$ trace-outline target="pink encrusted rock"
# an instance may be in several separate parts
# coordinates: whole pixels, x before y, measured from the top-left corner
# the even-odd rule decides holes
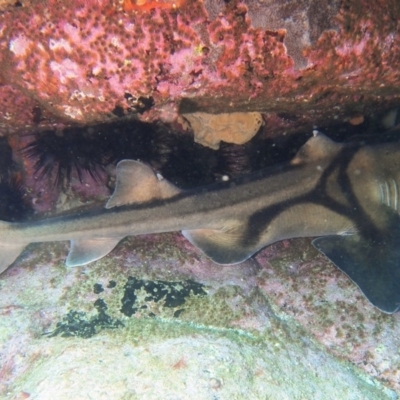
[[[400,329],[400,313],[388,315],[374,308],[362,294],[357,286],[343,273],[313,248],[309,239],[295,239],[290,241],[286,240],[272,245],[260,252],[255,258],[261,267],[257,277],[259,290],[271,300],[270,305],[277,314],[298,323],[332,354],[347,360],[361,368],[372,377],[376,377],[400,393],[399,368],[400,357],[397,351],[400,341],[397,333]]]
[[[287,112],[302,116],[307,121],[328,120],[373,106],[384,97],[391,103],[399,102],[400,61],[399,6],[396,0],[337,2],[320,2],[305,0],[292,5],[284,1],[259,2],[250,0],[224,2],[217,0],[179,2],[179,7],[162,8],[155,6],[124,13],[119,4],[105,1],[73,0],[67,3],[48,0],[23,3],[21,7],[6,7],[0,18],[0,79],[10,88],[7,114],[0,114],[4,132],[15,131],[14,119],[6,119],[10,115],[20,115],[17,126],[37,127],[31,110],[39,104],[44,114],[55,115],[54,122],[92,123],[115,118],[113,112],[117,109],[127,114],[138,111],[137,106],[143,99],[148,100],[149,107],[140,110],[142,120],[175,120],[178,112],[204,111],[216,113],[238,111]],[[38,125],[49,124],[45,116]],[[27,105],[23,111],[18,105],[25,101]]]
[[[55,117],[52,113],[41,107],[39,102],[29,95],[27,95],[18,89],[7,84],[7,85],[0,86],[0,126],[1,132],[10,133],[27,130],[25,129],[31,130],[38,125],[54,128],[63,121],[59,116]],[[63,123],[67,123],[66,119]]]

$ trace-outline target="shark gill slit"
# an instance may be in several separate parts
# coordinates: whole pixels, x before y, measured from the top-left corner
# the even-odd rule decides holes
[[[387,184],[387,185],[389,188],[389,202],[388,206],[397,211],[398,205],[398,187],[396,182],[392,177]]]
[[[391,208],[397,212],[399,211],[398,208],[399,194],[398,185],[395,179],[394,180],[393,178],[388,181],[384,181],[384,183],[380,183],[379,186],[381,201],[382,204],[386,205]]]

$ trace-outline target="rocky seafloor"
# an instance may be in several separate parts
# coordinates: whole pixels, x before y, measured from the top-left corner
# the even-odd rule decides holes
[[[108,256],[87,266],[68,269],[64,264],[68,246],[63,243],[30,245],[14,265],[2,275],[0,291],[0,341],[1,345],[0,392],[3,399],[190,399],[280,398],[285,399],[396,399],[399,388],[399,314],[386,315],[373,308],[347,278],[313,249],[308,239],[297,239],[272,245],[252,259],[240,265],[224,266],[213,264],[176,233],[127,238]]]

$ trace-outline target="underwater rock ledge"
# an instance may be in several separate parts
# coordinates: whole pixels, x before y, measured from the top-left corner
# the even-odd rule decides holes
[[[305,0],[289,6],[286,1],[260,2],[249,0],[224,2],[220,0],[165,2],[141,2],[142,6],[132,6],[134,1],[126,0],[122,5],[118,2],[73,0],[66,4],[52,0],[40,1],[19,2],[17,6],[4,5],[0,18],[0,79],[0,125],[3,133],[57,124],[88,123],[104,122],[122,115],[135,115],[144,120],[175,121],[178,113],[200,111],[218,113],[238,111],[282,112],[297,115],[314,122],[363,111],[365,107],[372,107],[384,97],[389,102],[399,102],[400,58],[400,6],[396,0],[368,2],[362,0],[321,2]]]

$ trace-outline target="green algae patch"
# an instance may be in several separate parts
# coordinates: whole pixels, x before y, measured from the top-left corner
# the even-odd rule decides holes
[[[122,303],[121,312],[125,315],[129,317],[138,312],[147,314],[150,316],[155,316],[164,309],[169,309],[173,312],[172,316],[177,317],[183,312],[186,299],[192,296],[204,296],[207,294],[203,285],[192,280],[178,281],[150,280],[138,279],[134,277],[129,277],[127,282],[124,287],[124,295],[121,301]]]
[[[130,343],[137,345],[144,345],[150,342],[156,342],[190,336],[194,337],[207,336],[217,338],[225,338],[238,343],[247,343],[252,345],[256,345],[260,343],[260,338],[248,332],[238,329],[214,327],[192,322],[159,318],[133,318],[124,320],[125,328],[118,331],[110,331],[101,333],[108,336],[117,337],[123,342]]]
[[[184,321],[195,321],[207,326],[222,327],[229,327],[236,320],[245,314],[241,306],[235,308],[229,304],[230,299],[239,298],[243,301],[243,294],[240,288],[231,286],[218,289],[213,295],[198,297],[190,297],[187,301],[185,310],[179,317]]]
[[[235,311],[229,303],[230,299],[239,298],[244,301],[240,288],[233,287],[221,288],[211,296],[208,295],[205,286],[191,280],[170,282],[166,281],[156,281],[139,279],[130,276],[123,287],[122,296],[119,290],[113,297],[118,297],[118,301],[113,300],[113,308],[118,304],[118,310],[109,311],[108,303],[101,297],[91,304],[88,311],[71,309],[56,325],[50,333],[51,336],[61,335],[66,337],[73,336],[88,338],[98,333],[104,329],[115,329],[120,328],[131,319],[138,321],[149,318],[160,318],[164,320],[188,322],[214,327],[228,327],[237,319],[244,315],[239,306]],[[101,296],[104,292],[104,288],[98,285],[93,288]]]
[[[117,329],[122,327],[125,325],[118,319],[114,319],[109,315],[107,313],[107,306],[100,298],[93,304],[97,311],[96,315],[89,316],[84,312],[80,312],[71,310],[63,317],[62,321],[58,322],[55,329],[47,334],[51,337],[56,336],[69,337],[73,336],[83,338],[89,338],[95,335],[105,329]]]

